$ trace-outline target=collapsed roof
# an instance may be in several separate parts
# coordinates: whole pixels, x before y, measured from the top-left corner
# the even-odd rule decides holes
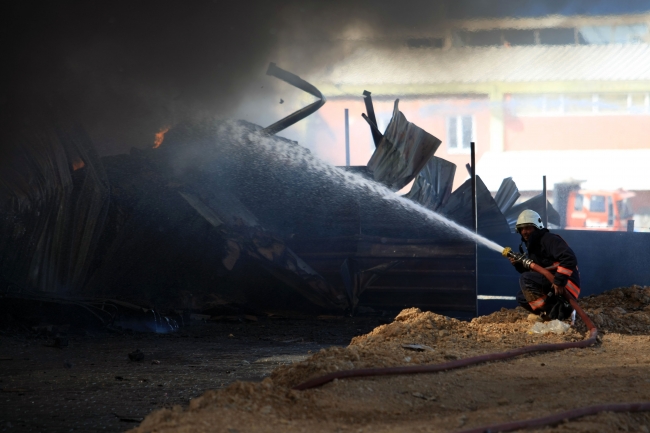
[[[0,222],[0,282],[6,291],[32,290],[60,295],[127,299],[132,302],[169,308],[201,310],[226,303],[246,304],[261,310],[354,311],[360,303],[383,308],[399,308],[403,305],[475,314],[475,246],[389,199],[396,194],[372,190],[378,182],[395,191],[414,181],[406,197],[467,227],[472,227],[472,198],[470,181],[451,192],[455,164],[433,156],[441,141],[408,121],[395,103],[393,118],[384,133],[377,131],[369,91],[366,96],[370,125],[377,147],[367,166],[347,169],[361,173],[360,177],[318,161],[305,148],[274,134],[318,109],[325,102],[317,88],[272,64],[268,72],[320,98],[316,102],[267,128],[244,122],[209,122],[177,125],[166,134],[162,147],[133,151],[129,154],[98,158],[83,130],[44,125],[24,127],[23,144],[15,158],[14,168],[0,174],[0,204],[4,218]],[[513,213],[521,206],[535,208],[543,205],[543,196],[514,207],[518,191],[510,180],[495,200],[477,176],[478,232],[485,235],[508,232]]]

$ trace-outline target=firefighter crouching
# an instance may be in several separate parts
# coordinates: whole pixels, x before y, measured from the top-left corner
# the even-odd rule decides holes
[[[548,229],[544,228],[539,214],[531,210],[525,210],[519,215],[516,225],[516,231],[521,235],[522,243],[526,246],[528,258],[532,259],[535,263],[554,273],[554,283],[549,282],[542,274],[526,270],[521,263],[510,258],[511,262],[521,274],[519,281],[520,289],[516,297],[519,304],[524,308],[544,318],[564,320],[570,316],[573,310],[562,294],[565,290],[573,297],[577,299],[580,292],[580,280],[576,255],[566,242],[560,236],[550,233]],[[523,253],[522,245],[518,248]]]

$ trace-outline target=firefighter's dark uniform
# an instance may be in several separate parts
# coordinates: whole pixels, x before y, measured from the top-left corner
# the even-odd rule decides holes
[[[580,292],[580,280],[577,259],[574,252],[560,236],[553,234],[544,228],[535,230],[531,235],[526,245],[528,252],[528,257],[543,267],[557,266],[554,275],[554,284],[558,286],[564,286],[567,292],[577,299]],[[549,313],[561,298],[554,295],[552,284],[542,275],[536,272],[527,271],[520,262],[516,262],[515,267],[521,274],[519,281],[521,290],[517,293],[517,301],[521,306],[530,311],[539,314],[543,312]]]

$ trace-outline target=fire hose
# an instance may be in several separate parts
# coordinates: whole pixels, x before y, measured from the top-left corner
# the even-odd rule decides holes
[[[505,352],[488,354],[431,365],[405,366],[382,368],[370,368],[339,371],[311,379],[294,387],[293,390],[305,390],[321,386],[334,380],[351,378],[430,373],[445,371],[488,362],[513,358],[529,353],[561,350],[587,347],[596,343],[598,334],[597,328],[571,295],[565,290],[562,294],[570,304],[587,327],[589,331],[589,337],[581,341],[560,343],[532,345]],[[625,404],[608,404],[576,409],[547,417],[476,428],[461,433],[468,433],[510,431],[518,429],[555,423],[564,420],[597,413],[603,411],[641,411],[650,410],[650,403],[629,403]],[[509,248],[504,248],[503,257],[511,257],[520,262],[528,269],[541,274],[553,284],[554,278],[553,274],[546,269],[521,255],[515,253]]]
[[[304,390],[321,386],[336,379],[359,377],[380,376],[431,373],[455,369],[487,362],[513,358],[527,353],[560,350],[571,348],[587,347],[593,345],[596,341],[598,332],[594,324],[579,306],[573,297],[565,291],[563,295],[575,310],[588,328],[590,333],[588,338],[581,341],[527,346],[506,352],[488,354],[432,365],[407,366],[345,370],[331,373],[309,380],[294,387],[295,390]],[[552,282],[554,278],[552,273],[528,259],[514,253],[507,247],[502,254],[507,257],[512,257],[523,263],[525,267],[543,275]]]
[[[596,414],[602,412],[637,412],[650,410],[650,403],[646,402],[639,402],[637,403],[603,404],[579,408],[543,417],[533,419],[516,421],[505,423],[473,428],[468,430],[464,430],[456,433],[491,433],[512,431],[526,428],[543,426],[557,424],[563,421]]]

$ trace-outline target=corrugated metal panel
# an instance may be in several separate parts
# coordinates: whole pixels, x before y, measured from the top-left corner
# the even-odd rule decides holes
[[[19,287],[26,287],[47,292],[70,293],[79,292],[86,280],[94,260],[94,253],[103,228],[109,204],[109,187],[103,168],[88,136],[78,128],[60,128],[46,122],[36,125],[24,126],[18,137],[21,145],[12,158],[9,167],[0,173],[0,213],[4,216],[0,220],[0,273],[3,278]]]
[[[610,45],[489,47],[466,47],[427,51],[425,56],[421,50],[380,48],[360,48],[344,60],[326,72],[312,75],[311,79],[320,84],[363,86],[459,83],[564,81],[605,81],[650,80],[650,44],[611,44]]]
[[[515,203],[520,196],[518,189],[515,183],[512,179],[512,177],[508,177],[502,181],[502,183],[498,190],[496,195],[494,199],[501,212],[505,214]]]
[[[514,206],[505,214],[510,229],[514,231],[517,219],[520,213],[527,209],[533,210],[541,215],[544,213],[544,202],[545,202],[543,194],[539,194],[524,202]],[[548,218],[549,223],[559,226],[560,224],[560,216],[557,211],[553,208],[552,204],[546,200],[547,204]]]
[[[398,110],[399,99],[394,102],[393,116],[380,142],[367,165],[368,172],[372,174],[376,181],[384,184],[394,190],[399,190],[413,180],[427,163],[441,144],[440,140],[407,120],[403,113]]]
[[[478,233],[484,235],[488,236],[495,233],[504,233],[509,231],[506,219],[501,212],[491,194],[480,178],[480,176],[476,176],[476,185],[478,224]],[[469,179],[452,193],[447,203],[439,210],[441,214],[462,225],[468,228],[473,228],[472,207],[472,198],[471,179]]]
[[[406,306],[441,312],[455,312],[461,315],[474,315],[476,303],[475,292],[475,264],[473,243],[442,242],[438,239],[399,239],[359,235],[354,237],[299,239],[293,240],[290,245],[305,261],[328,280],[343,287],[343,279],[341,275],[341,267],[345,260],[353,260],[357,273],[369,272],[375,275],[364,287],[359,288],[359,305],[388,310],[398,309]],[[378,266],[390,263],[390,267],[373,272]]]
[[[456,167],[456,165],[443,159],[433,156],[418,175],[410,191],[405,197],[415,201],[427,208],[435,211],[445,204],[451,194]]]

